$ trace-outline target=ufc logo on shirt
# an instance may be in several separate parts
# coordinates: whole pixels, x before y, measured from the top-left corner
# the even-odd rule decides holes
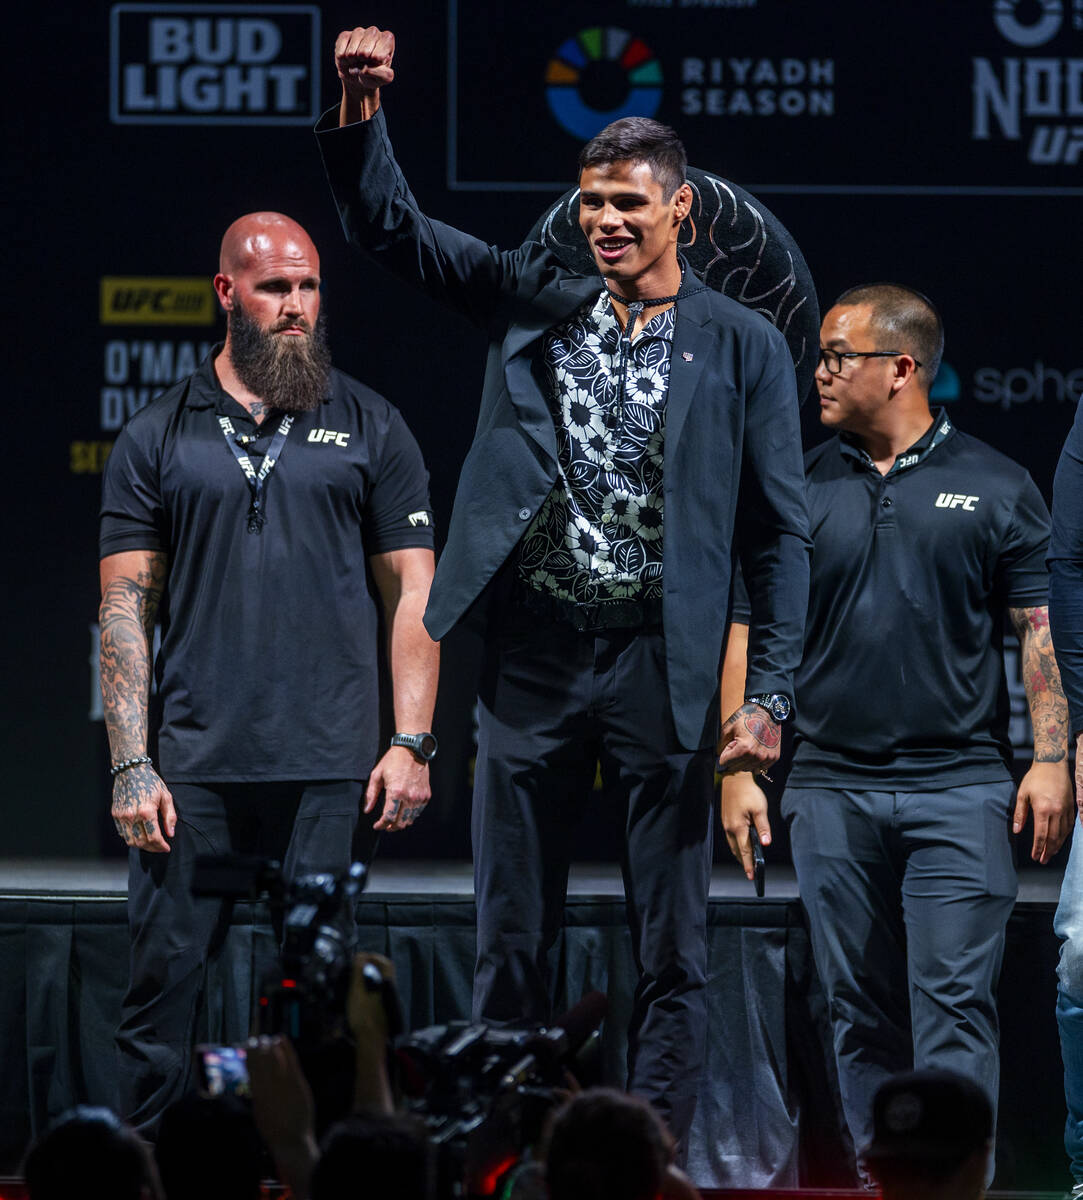
[[[314,443],[333,443],[341,447],[347,447],[350,434],[326,429],[314,429],[308,433],[307,441]]]
[[[939,493],[935,503],[936,507],[943,508],[961,508],[967,511],[973,511],[980,497],[972,495],[945,493]]]

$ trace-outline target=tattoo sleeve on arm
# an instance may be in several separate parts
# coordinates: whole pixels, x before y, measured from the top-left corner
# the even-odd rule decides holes
[[[1023,681],[1033,729],[1035,762],[1061,762],[1067,758],[1069,720],[1068,709],[1052,644],[1047,606],[1030,608],[1011,608],[1009,614],[1020,644]]]
[[[165,554],[153,553],[135,574],[114,577],[104,589],[99,614],[100,638],[100,669],[104,716],[114,762],[145,753],[146,746],[152,639],[156,615],[166,579],[167,559]]]

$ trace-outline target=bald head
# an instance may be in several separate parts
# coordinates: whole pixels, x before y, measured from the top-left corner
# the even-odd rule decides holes
[[[309,235],[295,220],[276,212],[256,212],[239,217],[227,230],[222,240],[219,271],[214,278],[215,291],[228,320],[225,346],[215,363],[219,378],[231,396],[263,401],[285,411],[314,406],[325,393],[329,364],[326,343],[318,326],[321,306],[319,256]],[[309,372],[307,382],[291,370],[299,365],[302,374]]]
[[[230,225],[223,237],[220,250],[219,270],[221,274],[232,275],[250,269],[268,256],[314,263],[318,273],[319,257],[311,238],[302,226],[284,214],[273,212],[256,212],[242,215]]]
[[[238,304],[266,329],[290,316],[299,315],[306,321],[309,332],[314,326],[319,309],[320,262],[315,246],[305,229],[291,218],[277,212],[253,212],[238,218],[228,228],[221,243],[219,268],[214,285],[223,309],[230,314]]]

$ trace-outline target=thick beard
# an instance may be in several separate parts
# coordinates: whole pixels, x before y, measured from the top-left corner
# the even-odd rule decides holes
[[[286,412],[314,411],[329,393],[331,358],[327,343],[325,315],[321,310],[313,330],[303,318],[280,321],[266,331],[236,302],[228,317],[231,364],[246,388],[271,408]],[[275,330],[292,326],[305,329],[305,335],[280,336]]]

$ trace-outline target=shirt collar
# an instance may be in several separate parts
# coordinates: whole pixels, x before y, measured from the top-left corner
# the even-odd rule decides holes
[[[954,427],[945,409],[941,407],[934,416],[933,422],[917,441],[897,456],[887,475],[891,475],[917,466],[954,432]],[[853,435],[844,432],[839,435],[840,452],[846,457],[857,461],[869,468],[876,469],[872,459],[858,443]]]
[[[220,385],[213,363],[224,348],[224,342],[215,344],[191,377],[185,402],[186,407],[196,409],[215,408],[220,407],[220,400],[229,396]]]
[[[224,348],[224,341],[214,345],[209,353],[191,376],[184,406],[193,409],[211,409],[235,419],[238,413],[245,419],[252,420],[247,410],[222,387],[214,366],[215,361]],[[330,382],[324,397],[325,403],[333,397]],[[295,413],[295,418],[303,414]]]

